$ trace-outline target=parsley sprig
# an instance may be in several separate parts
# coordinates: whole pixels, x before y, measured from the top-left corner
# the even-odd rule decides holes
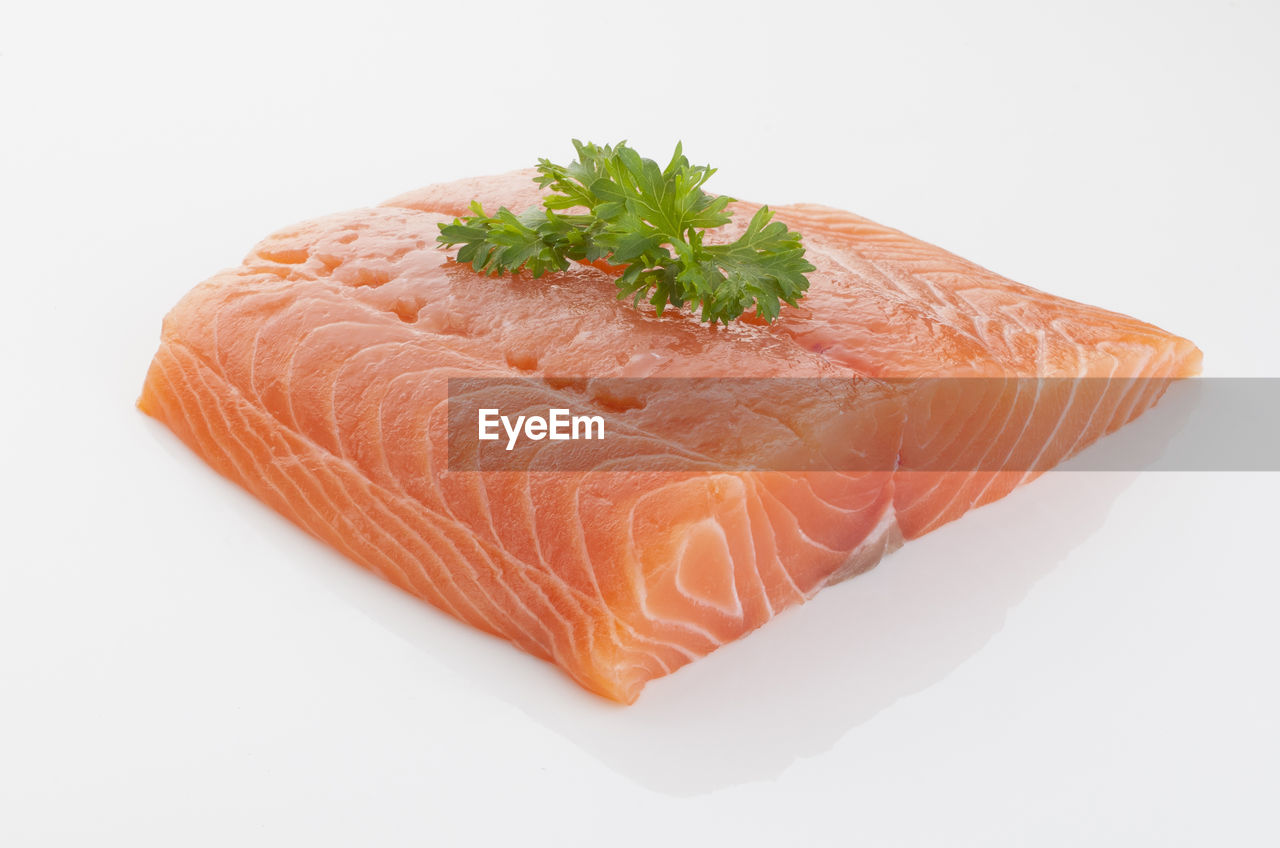
[[[441,225],[438,241],[445,246],[461,245],[456,258],[483,273],[495,275],[525,269],[536,279],[547,272],[567,270],[569,261],[604,262],[625,267],[616,281],[620,299],[648,300],[660,316],[668,305],[678,308],[690,304],[704,321],[729,323],[751,307],[766,322],[777,318],[782,301],[793,306],[809,287],[805,274],[815,269],[805,258],[799,234],[776,221],[767,206],[756,211],[742,236],[729,244],[706,244],[703,233],[730,222],[731,214],[724,211],[733,198],[707,195],[702,188],[716,169],[690,164],[679,143],[665,169],[624,144],[600,146],[573,140],[578,158],[565,167],[540,158],[535,183],[551,190],[542,203],[517,215],[503,206],[490,216],[477,201],[471,204],[472,215]],[[565,211],[585,207],[586,213]]]

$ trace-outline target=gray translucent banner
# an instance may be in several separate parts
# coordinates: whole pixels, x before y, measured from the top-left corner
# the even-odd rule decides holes
[[[1141,378],[953,378],[902,380],[770,378],[466,378],[449,379],[448,464],[449,471],[583,472],[632,471],[1042,472],[1056,467],[1076,471],[1280,471],[1280,378],[1202,378],[1172,381]]]

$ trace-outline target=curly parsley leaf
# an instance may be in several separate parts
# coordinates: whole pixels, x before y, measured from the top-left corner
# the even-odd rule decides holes
[[[620,299],[647,300],[660,315],[667,307],[691,306],[703,321],[727,323],[752,308],[763,321],[776,320],[783,302],[793,306],[809,287],[805,274],[816,269],[805,259],[800,235],[775,220],[767,206],[758,209],[742,236],[728,244],[704,244],[704,234],[731,221],[726,208],[733,198],[707,195],[702,188],[716,169],[690,164],[679,143],[665,169],[624,144],[600,146],[573,140],[578,158],[565,167],[540,158],[535,183],[550,191],[543,204],[516,215],[503,206],[492,217],[473,201],[472,214],[441,225],[438,241],[445,246],[461,245],[456,258],[482,273],[497,275],[524,269],[536,278],[547,272],[567,270],[569,261],[605,261],[624,268],[616,281]]]

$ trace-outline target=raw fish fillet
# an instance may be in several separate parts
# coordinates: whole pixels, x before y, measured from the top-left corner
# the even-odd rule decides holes
[[[1168,381],[1197,373],[1201,353],[1189,342],[1143,322],[1018,285],[933,246],[846,212],[810,205],[776,207],[777,218],[802,233],[814,271],[808,296],[772,325],[743,321],[713,329],[680,312],[657,316],[616,300],[610,269],[581,265],[541,279],[480,277],[436,246],[437,224],[465,212],[472,199],[517,210],[541,201],[528,171],[429,187],[378,206],[325,217],[277,232],[256,246],[242,264],[197,286],[169,313],[139,403],[221,473],[364,567],[460,619],[555,663],[588,690],[630,704],[646,683],[738,638],[829,584],[870,568],[896,546],[998,497],[1150,408]],[[615,442],[576,442],[585,471],[461,471],[449,468],[448,380],[463,377],[533,377],[530,403],[557,404],[573,378],[791,378],[835,381],[850,388],[835,401],[792,392],[762,393],[730,427],[695,397],[626,409],[627,443],[719,458],[721,465],[674,470],[614,464]],[[745,469],[772,457],[780,434],[863,456],[865,465],[838,470]],[[1067,379],[1033,392],[1024,378],[1108,378],[1093,392]],[[1024,465],[964,464],[973,456],[1036,456]],[[756,207],[735,202],[736,217],[720,237],[731,238]],[[940,454],[957,459],[957,471],[915,470]],[[961,377],[984,378],[990,390],[956,393]]]

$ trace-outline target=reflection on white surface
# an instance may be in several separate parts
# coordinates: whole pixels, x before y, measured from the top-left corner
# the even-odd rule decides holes
[[[778,776],[797,760],[827,751],[851,730],[900,699],[940,681],[985,645],[1031,588],[1103,524],[1113,502],[1138,476],[1134,471],[1055,471],[1044,475],[1005,498],[906,545],[868,573],[823,591],[807,605],[787,611],[752,635],[650,684],[632,707],[619,707],[580,690],[543,662],[514,660],[501,650],[455,650],[456,640],[442,646],[437,617],[363,592],[349,596],[373,618],[596,757],[607,766],[650,789],[674,795],[693,795]],[[1156,456],[1187,417],[1186,405],[1160,404],[1127,429]],[[1079,456],[1084,460],[1105,445],[1105,439]]]
[[[869,573],[824,591],[807,605],[787,611],[754,634],[649,685],[635,704],[625,708],[588,694],[543,662],[513,655],[507,645],[458,645],[461,640],[442,638],[440,616],[379,592],[347,593],[365,612],[426,652],[587,751],[613,769],[651,789],[675,795],[691,795],[777,776],[796,760],[828,750],[847,733],[899,699],[945,678],[1000,630],[1008,611],[1023,599],[1030,588],[1103,523],[1113,500],[1138,476],[1131,472],[1050,473],[1006,498],[907,545]]]

